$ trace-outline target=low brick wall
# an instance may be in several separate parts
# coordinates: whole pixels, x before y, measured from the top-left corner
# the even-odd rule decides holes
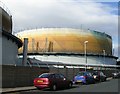
[[[33,81],[35,77],[39,77],[37,76],[45,72],[49,72],[49,69],[47,68],[43,68],[33,67],[29,67],[25,66],[27,67],[23,66],[11,66],[3,65],[2,68],[2,87],[15,87],[24,86],[28,86],[33,85]]]
[[[21,66],[17,66],[3,65],[2,68],[2,87],[4,88],[9,87],[13,87],[28,86],[32,86],[33,84],[33,82],[34,78],[38,77],[41,74],[47,72],[57,73],[61,73],[65,75],[68,78],[72,80],[75,75],[81,70],[82,71],[81,69],[77,68],[41,68],[37,67]],[[112,73],[113,72],[116,70],[103,70],[103,71],[107,76],[108,77],[113,76],[111,75]],[[88,71],[92,71],[94,70],[90,70]]]

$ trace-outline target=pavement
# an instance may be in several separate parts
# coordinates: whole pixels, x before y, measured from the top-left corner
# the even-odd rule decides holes
[[[35,90],[37,88],[33,86],[28,86],[26,87],[21,87],[9,88],[0,88],[0,93],[3,93],[1,94],[5,93],[4,94],[7,93],[17,92],[30,90]],[[112,78],[113,77],[109,77],[108,79],[107,77],[107,80],[111,80]]]
[[[28,86],[26,87],[22,87],[10,88],[4,88],[0,89],[0,93],[6,93],[17,92],[30,90],[35,90],[37,88],[33,86]]]

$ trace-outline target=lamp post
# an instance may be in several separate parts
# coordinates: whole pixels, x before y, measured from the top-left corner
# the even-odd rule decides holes
[[[84,42],[84,46],[85,58],[85,72],[87,68],[87,45],[88,41],[86,41]]]
[[[105,50],[103,50],[104,60],[103,67],[106,67],[104,66],[105,64],[105,52],[106,54]]]

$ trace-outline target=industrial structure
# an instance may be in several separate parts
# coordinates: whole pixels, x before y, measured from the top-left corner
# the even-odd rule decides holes
[[[107,35],[107,34],[95,31],[85,30],[76,29],[66,28],[43,28],[41,29],[28,30],[21,32],[17,33],[18,37],[22,39],[27,37],[28,39],[29,37],[28,52],[29,53],[34,53],[49,52],[72,53],[84,53],[84,43],[85,41],[89,41],[89,43],[87,45],[87,53],[96,54],[103,54],[103,50],[105,50],[105,54],[110,56],[111,54],[112,56],[112,40],[111,36]],[[21,54],[22,50],[22,48],[20,51]]]
[[[15,37],[12,33],[12,17],[5,7],[0,5],[0,68],[1,74],[0,79],[0,83],[2,83],[0,87],[4,88],[4,87],[8,88],[8,87],[29,86],[33,85],[33,79],[39,75],[45,72],[55,72],[64,74],[64,75],[70,79],[71,79],[82,69],[87,69],[92,68],[95,70],[102,70],[108,75],[106,76],[111,76],[111,73],[116,70],[114,69],[117,67],[116,62],[117,57],[113,56],[112,53],[112,40],[111,36],[107,35],[107,34],[96,31],[78,29],[66,28],[45,28],[29,30],[22,31],[15,34]],[[19,53],[18,51],[19,48]]]
[[[49,64],[58,64],[77,65],[86,66],[84,65],[91,66],[101,66],[112,67],[116,66],[116,61],[117,57],[113,56],[112,53],[112,38],[110,35],[96,31],[79,29],[67,28],[43,28],[39,29],[27,30],[16,33],[16,36],[20,38],[22,41],[24,38],[28,38],[28,56],[29,58],[33,58]],[[19,55],[22,55],[22,52],[23,48],[20,48],[19,51]]]
[[[5,5],[3,9],[3,6],[0,6],[0,58],[1,56],[0,61],[0,65],[15,65],[17,61],[18,57],[17,59],[18,55],[18,48],[22,47],[22,41],[18,38],[16,36],[12,35],[12,17],[10,13],[8,13],[10,12],[6,10]]]
[[[1,21],[0,30],[1,37],[0,41],[0,45],[2,49],[0,51],[2,52],[1,57],[1,62],[0,64],[7,65],[22,65],[23,62],[21,60],[23,59],[18,59],[18,47],[19,49],[19,54],[20,58],[23,54],[23,51],[22,42],[24,38],[28,38],[28,50],[27,54],[29,59],[28,60],[29,63],[31,63],[30,59],[31,60],[36,59],[37,62],[38,60],[43,63],[49,65],[59,64],[74,65],[79,66],[77,65],[84,66],[101,66],[112,67],[116,66],[116,61],[117,57],[113,56],[112,53],[112,38],[110,35],[96,31],[80,29],[68,28],[45,28],[29,30],[22,31],[15,34],[15,37],[12,33],[12,15],[1,6],[0,9],[0,17]]]

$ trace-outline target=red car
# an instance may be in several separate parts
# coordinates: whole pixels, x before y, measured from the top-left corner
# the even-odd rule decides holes
[[[34,79],[34,86],[38,88],[39,89],[45,88],[49,88],[53,90],[57,90],[58,88],[65,87],[72,87],[72,81],[67,79],[67,78],[64,77],[64,75],[56,73],[44,73],[39,76],[39,77]]]

